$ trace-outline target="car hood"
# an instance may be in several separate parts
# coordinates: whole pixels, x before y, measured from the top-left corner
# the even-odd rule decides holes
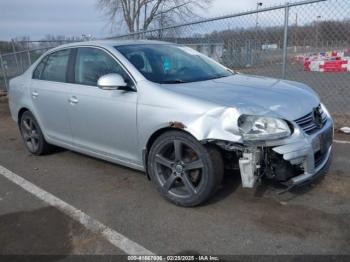
[[[172,85],[166,85],[165,87],[174,92],[193,97],[220,105],[224,106],[233,107],[242,113],[247,114],[270,115],[279,117],[290,120],[294,120],[311,112],[313,108],[317,106],[320,102],[318,95],[309,87],[301,83],[264,77],[240,74],[236,74],[228,77],[206,81]]]

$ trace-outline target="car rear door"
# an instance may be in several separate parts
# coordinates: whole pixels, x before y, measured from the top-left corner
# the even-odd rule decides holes
[[[129,162],[137,162],[137,153],[136,155],[137,143],[136,110],[137,104],[137,92],[133,91],[117,90],[103,90],[97,87],[97,81],[99,77],[111,73],[117,73],[121,75],[132,85],[133,81],[115,58],[104,50],[96,47],[81,47],[76,50],[75,65],[74,83],[71,87],[69,113],[73,136],[73,140],[75,145],[87,151],[91,151],[95,153]]]
[[[33,111],[41,126],[45,135],[49,140],[61,143],[70,144],[72,141],[72,136],[69,121],[67,106],[68,106],[69,84],[67,84],[67,73],[71,50],[72,49],[64,49],[50,54],[43,58],[34,71],[30,86],[30,93],[34,109]]]

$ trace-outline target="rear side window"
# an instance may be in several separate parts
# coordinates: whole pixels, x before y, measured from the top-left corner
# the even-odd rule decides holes
[[[107,74],[113,73],[117,73],[121,75],[127,83],[132,81],[128,75],[115,59],[105,52],[99,49],[86,47],[87,48],[78,48],[75,67],[75,82],[78,84],[93,86],[97,86],[97,82],[100,77]]]
[[[66,50],[64,50],[56,52],[51,54],[41,62],[43,66],[40,63],[34,73],[33,77],[38,76],[36,79],[59,82],[66,82],[66,75],[68,64],[70,52],[70,49]],[[42,71],[40,75],[39,71],[40,73],[40,68],[38,67],[43,67]],[[38,74],[36,71],[38,70]]]

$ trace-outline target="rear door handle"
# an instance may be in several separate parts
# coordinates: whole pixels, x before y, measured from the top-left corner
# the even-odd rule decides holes
[[[38,97],[39,95],[40,94],[36,91],[33,91],[32,94],[32,96],[34,99]]]
[[[69,101],[70,104],[76,104],[80,101],[76,98],[78,97],[73,96],[71,97],[70,97],[68,101]]]

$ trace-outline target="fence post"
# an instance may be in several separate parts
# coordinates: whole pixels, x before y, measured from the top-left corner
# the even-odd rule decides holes
[[[28,48],[27,52],[28,62],[28,67],[31,66],[32,63],[31,62],[30,50]]]
[[[29,39],[27,42],[27,53],[28,63],[28,67],[30,67],[32,63],[31,63],[30,48]]]
[[[14,41],[12,38],[11,42],[14,55],[15,61],[17,68],[17,72],[21,71],[19,69],[19,65],[17,57],[16,49],[15,46]]]
[[[284,28],[284,32],[283,49],[283,62],[282,75],[282,79],[285,79],[286,75],[287,63],[287,56],[288,38],[288,31],[289,13],[289,6],[287,3],[287,5],[285,8],[285,13]]]
[[[5,88],[7,92],[8,90],[8,88],[7,77],[4,65],[3,60],[1,53],[0,54],[0,65],[4,80]]]

